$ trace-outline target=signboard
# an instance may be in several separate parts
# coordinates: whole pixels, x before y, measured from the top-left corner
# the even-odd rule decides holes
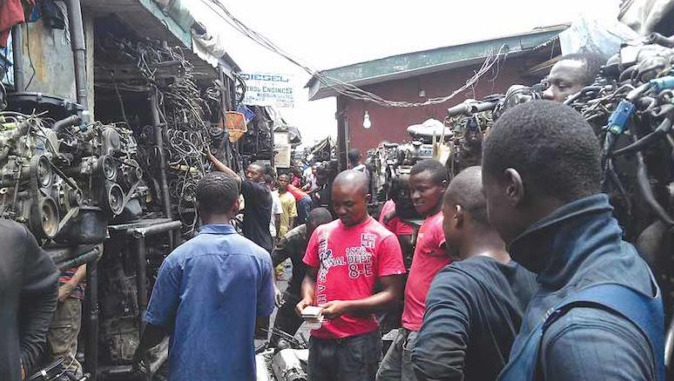
[[[242,103],[247,105],[266,106],[271,106],[279,108],[290,108],[294,107],[294,89],[290,76],[280,74],[260,73],[241,73],[240,76],[244,81],[246,85],[246,91],[244,99]]]
[[[289,141],[289,134],[286,132],[274,132],[274,149],[275,153],[274,162],[276,168],[289,168],[291,160],[291,145]]]

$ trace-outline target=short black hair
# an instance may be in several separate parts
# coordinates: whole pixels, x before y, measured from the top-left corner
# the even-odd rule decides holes
[[[444,203],[459,205],[470,215],[472,221],[480,225],[488,226],[487,209],[486,199],[482,189],[481,170],[481,166],[472,166],[463,170],[453,178],[448,187],[444,197]]]
[[[482,164],[483,172],[499,178],[507,168],[514,168],[520,173],[525,186],[525,190],[554,197],[566,202],[600,192],[601,171],[599,143],[591,127],[579,113],[569,107],[557,102],[537,100],[518,105],[504,113],[495,123],[483,144]]]
[[[437,184],[442,184],[443,181],[448,181],[449,177],[447,168],[443,164],[436,160],[432,159],[426,159],[416,163],[410,170],[410,176],[416,175],[425,171],[429,171],[432,176],[432,180]]]
[[[347,155],[349,163],[355,164],[356,163],[361,159],[361,154],[359,150],[354,148],[348,151]]]
[[[265,183],[271,185],[275,182],[275,178],[272,176],[268,174],[264,174],[263,177]]]
[[[239,190],[236,180],[227,174],[220,172],[210,172],[197,182],[196,189],[196,198],[200,211],[206,213],[220,215],[228,213],[238,198]]]
[[[328,209],[321,207],[311,210],[307,217],[306,222],[309,224],[314,224],[317,226],[330,222],[333,220],[332,216]]]
[[[590,52],[580,52],[578,53],[568,54],[561,57],[559,61],[570,60],[583,62],[585,70],[581,79],[586,87],[593,84],[602,67],[607,62],[601,55]]]

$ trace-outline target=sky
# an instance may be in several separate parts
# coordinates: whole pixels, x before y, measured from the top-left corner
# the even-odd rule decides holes
[[[220,0],[235,16],[249,27],[266,37],[305,65],[315,70],[323,70],[388,56],[526,32],[534,28],[573,22],[583,15],[589,18],[604,19],[615,19],[620,0],[511,0],[507,1],[485,0],[458,1],[454,0],[417,0],[413,2],[397,2],[378,0],[313,1],[307,0]],[[277,73],[292,76],[296,95],[294,108],[280,110],[285,120],[301,130],[305,145],[330,135],[336,136],[335,97],[309,102],[304,86],[312,76],[279,56],[266,50],[240,34],[223,22],[217,34],[221,35],[230,55],[245,72]],[[448,95],[455,89],[447,89]]]

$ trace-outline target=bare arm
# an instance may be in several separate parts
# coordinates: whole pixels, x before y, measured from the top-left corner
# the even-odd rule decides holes
[[[223,172],[233,177],[239,185],[240,186],[242,181],[240,176],[235,172],[223,163],[216,158],[213,154],[209,152],[208,155],[216,170]]]
[[[140,364],[142,361],[146,363],[141,366],[149,366],[149,364],[145,361],[149,350],[159,344],[166,337],[167,333],[164,328],[150,323],[146,323],[143,329],[139,345],[134,353],[133,360],[134,364]]]
[[[358,300],[338,301],[340,300],[331,301],[323,305],[323,314],[328,318],[334,318],[344,314],[357,315],[365,315],[370,314],[376,311],[386,309],[390,307],[400,298],[402,291],[402,275],[392,275],[379,278],[379,280],[383,289],[379,292],[369,297]]]
[[[281,214],[276,214],[274,215],[276,230],[277,228],[277,238],[281,239],[282,237],[281,233],[280,235],[281,218]]]
[[[82,264],[84,265],[79,266],[77,270],[70,280],[59,287],[59,295],[58,297],[61,302],[65,301],[83,280],[86,274],[86,264]]]

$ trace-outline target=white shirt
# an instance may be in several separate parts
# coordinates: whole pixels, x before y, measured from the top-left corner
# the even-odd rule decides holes
[[[273,238],[277,237],[276,236],[276,232],[275,219],[276,215],[279,215],[283,213],[281,202],[279,196],[278,191],[275,190],[271,192],[273,204],[272,205],[270,225],[270,232]]]

